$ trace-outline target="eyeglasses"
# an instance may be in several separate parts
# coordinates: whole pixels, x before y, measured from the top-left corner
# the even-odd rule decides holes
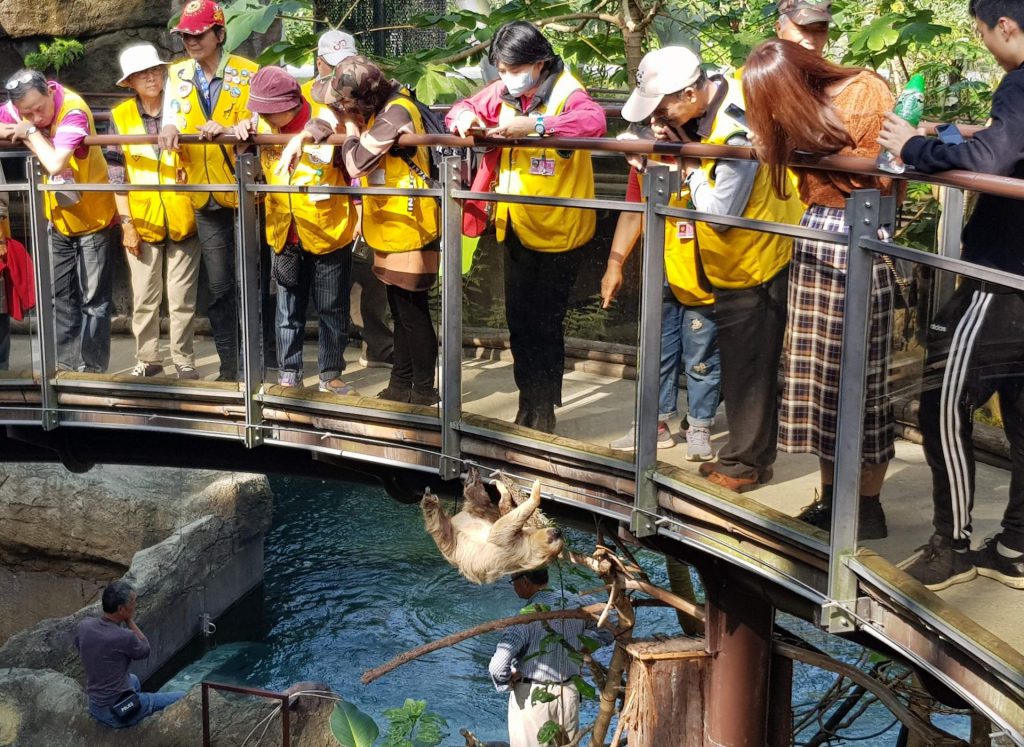
[[[517,574],[512,576],[510,579],[509,583],[513,585],[520,579],[524,577],[525,577],[526,574]]]
[[[6,90],[13,90],[20,85],[29,83],[33,77],[33,72],[25,72],[20,75],[10,78],[5,85]]]

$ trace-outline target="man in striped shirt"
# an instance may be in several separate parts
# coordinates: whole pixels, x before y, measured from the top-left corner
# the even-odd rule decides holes
[[[570,741],[579,729],[579,693],[572,678],[580,675],[580,666],[570,655],[579,658],[575,653],[613,643],[614,635],[610,629],[598,629],[594,620],[567,619],[535,622],[506,628],[489,665],[489,673],[498,692],[509,691],[508,722],[510,747],[541,747],[537,734],[547,722],[553,721],[563,726]],[[587,602],[577,595],[548,589],[548,569],[541,568],[512,575],[511,582],[516,594],[535,608],[542,606],[551,610],[579,608]],[[534,695],[535,691],[545,692],[552,696]]]

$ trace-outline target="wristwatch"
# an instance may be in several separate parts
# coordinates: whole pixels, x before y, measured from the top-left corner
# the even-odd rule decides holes
[[[122,224],[132,224],[135,222],[131,216],[120,215],[119,217]]]
[[[546,129],[544,124],[543,115],[538,115],[535,120],[534,129],[536,133],[540,136],[545,135]]]
[[[38,129],[35,125],[31,125],[25,129],[24,136],[26,138],[38,131]]]

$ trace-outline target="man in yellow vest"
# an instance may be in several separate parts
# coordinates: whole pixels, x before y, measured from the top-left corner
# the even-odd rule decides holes
[[[210,0],[189,0],[174,31],[180,34],[188,57],[170,65],[164,105],[160,144],[161,150],[179,150],[178,134],[198,134],[203,140],[230,133],[235,125],[251,116],[247,106],[250,79],[259,67],[255,62],[223,51],[226,34],[224,14],[220,5]],[[208,276],[210,295],[208,314],[220,363],[219,380],[235,380],[238,375],[238,320],[234,217],[238,193],[232,192],[191,192],[203,262]],[[220,145],[181,145],[180,150],[182,162],[181,178],[189,184],[230,184],[235,182],[233,149]]]
[[[201,254],[197,238],[194,210],[191,200],[186,193],[134,191],[114,194],[122,227],[122,242],[126,251],[133,291],[133,330],[136,340],[136,365],[131,375],[145,377],[163,375],[163,362],[158,350],[161,304],[164,294],[164,268],[170,327],[170,354],[179,379],[197,379],[193,352],[194,321]],[[128,47],[119,55],[123,75],[117,85],[132,89],[136,95],[113,108],[111,114],[114,133],[122,135],[157,135],[160,128],[167,62],[163,62],[152,44],[145,43]],[[179,155],[152,144],[130,144],[119,147],[123,155],[127,181],[133,184],[175,185],[180,164]],[[112,168],[111,181],[119,181],[123,176]]]
[[[695,236],[703,271],[714,291],[721,368],[722,394],[727,410],[729,441],[719,452],[717,461],[701,464],[700,473],[715,484],[740,492],[752,489],[771,479],[778,438],[778,371],[785,325],[791,239],[761,232],[698,221]],[[654,127],[665,139],[726,145],[749,145],[740,81],[719,76],[707,77],[697,56],[684,47],[667,47],[645,54],[637,72],[637,86],[621,112],[626,121],[638,122],[650,117]],[[771,188],[767,170],[754,161],[710,159],[687,160],[685,182],[695,208],[703,212],[794,224],[801,219],[803,208],[794,192],[790,199],[779,199]]]
[[[319,320],[319,391],[355,396],[356,389],[339,378],[345,367],[344,352],[347,342],[349,277],[351,269],[351,246],[357,218],[348,195],[268,193],[266,203],[266,236],[275,254],[273,275],[277,285],[277,340],[279,384],[289,387],[301,387],[306,311],[311,289]],[[298,134],[312,118],[337,123],[329,107],[316,105],[302,96],[299,84],[280,67],[264,67],[251,78],[249,105],[255,119],[237,124],[234,132],[244,140],[252,134]],[[273,186],[334,187],[346,186],[345,174],[335,164],[334,147],[326,145],[305,146],[292,169],[278,170],[282,146],[261,146],[259,159],[268,183]]]
[[[114,215],[114,200],[110,193],[77,191],[72,184],[108,183],[107,164],[99,147],[82,145],[84,138],[95,133],[92,113],[85,101],[73,91],[33,70],[19,70],[5,85],[9,101],[0,108],[0,138],[10,138],[27,146],[41,163],[47,183],[64,183],[68,188],[58,192],[46,192],[45,213],[50,222],[49,245],[53,266],[57,364],[59,369],[104,373],[109,365],[110,344],[112,269],[109,259],[110,241],[108,228]]]

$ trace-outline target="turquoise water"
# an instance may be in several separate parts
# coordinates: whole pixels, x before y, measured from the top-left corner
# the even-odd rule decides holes
[[[408,698],[422,699],[449,722],[450,734],[444,745],[464,745],[458,729],[468,727],[483,739],[504,739],[507,696],[493,690],[486,668],[499,634],[487,634],[409,663],[367,686],[359,684],[362,673],[417,645],[518,611],[523,604],[505,581],[482,587],[467,582],[446,563],[423,528],[419,506],[397,504],[376,486],[292,478],[272,479],[276,497],[274,524],[266,539],[263,639],[218,645],[167,683],[163,689],[184,689],[203,679],[281,690],[300,680],[320,680],[376,718],[384,731],[383,710],[400,705]],[[856,742],[870,747],[895,744],[898,729],[887,710],[874,705],[849,731],[850,736],[879,734],[872,739]],[[794,703],[815,702],[832,682],[833,676],[798,664],[795,674]],[[787,619],[784,624],[815,636],[814,644],[852,662],[861,650],[852,644],[823,635],[798,620]],[[644,609],[638,622],[637,635],[679,632],[674,613]],[[645,553],[640,557],[655,582],[668,586],[659,556]],[[592,548],[593,536],[570,529],[567,536],[574,548],[588,553]],[[964,736],[962,719],[946,718],[941,726]],[[594,706],[586,705],[581,721],[593,720]]]

